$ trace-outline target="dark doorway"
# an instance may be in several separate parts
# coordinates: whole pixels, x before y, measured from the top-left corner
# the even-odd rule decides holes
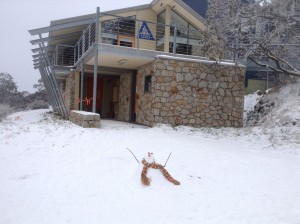
[[[117,118],[119,106],[119,96],[120,78],[119,76],[107,75],[98,75],[97,84],[96,110],[96,113],[100,114],[101,118]],[[83,105],[86,111],[92,111],[93,100],[93,76],[88,74],[85,78],[85,95]]]

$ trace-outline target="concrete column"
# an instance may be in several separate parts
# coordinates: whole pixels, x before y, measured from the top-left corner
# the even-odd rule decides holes
[[[95,47],[94,54],[94,68],[93,85],[93,99],[92,110],[95,114],[96,113],[97,89],[97,80],[98,62],[98,52],[99,38],[99,34],[100,26],[99,28],[100,22],[100,9],[101,8],[97,7],[96,25],[95,44],[94,42]]]
[[[81,78],[80,93],[80,109],[82,112],[83,108],[83,100],[84,96],[83,95],[84,79],[84,59],[81,64]]]
[[[74,110],[78,110],[79,108],[78,96],[80,96],[80,74],[77,70],[74,75],[75,76],[74,79],[75,77],[74,83],[75,81],[74,86],[75,84],[74,89],[75,87],[74,92]]]

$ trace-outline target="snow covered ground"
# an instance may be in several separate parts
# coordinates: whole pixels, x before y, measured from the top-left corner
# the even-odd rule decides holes
[[[67,121],[60,120],[45,110],[38,110],[17,113],[10,116],[0,124],[0,224],[60,224],[71,223],[78,224],[121,223],[140,224],[145,223],[158,224],[175,223],[229,224],[300,224],[300,144],[295,125],[289,126],[274,126],[237,129],[229,128],[214,129],[208,128],[197,129],[185,127],[172,128],[164,125],[153,128],[115,121],[102,120],[102,129],[83,129]],[[142,166],[138,164],[126,148],[131,149],[140,160],[149,152],[153,152],[157,162],[164,164],[169,154],[172,153],[166,167],[172,176],[182,183],[177,187],[166,180],[158,170],[149,169],[149,176],[153,177],[150,187],[146,187],[141,184],[140,177]],[[292,131],[295,135],[292,139],[288,140],[281,137],[290,134],[274,135],[281,130]]]

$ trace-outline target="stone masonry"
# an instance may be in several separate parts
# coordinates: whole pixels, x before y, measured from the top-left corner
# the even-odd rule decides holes
[[[195,127],[243,127],[243,109],[244,99],[243,95],[245,67],[231,63],[200,60],[192,60],[181,58],[174,58],[166,56],[161,56],[151,63],[139,68],[137,78],[137,101],[138,105],[137,112],[137,123],[152,126],[158,123],[170,124],[174,126],[181,125],[185,125]],[[144,87],[145,77],[151,74],[151,91],[148,93],[144,93]]]
[[[129,121],[130,119],[130,105],[131,93],[131,89],[132,75],[130,74],[122,74],[120,77],[120,84],[119,103],[119,111],[117,119],[120,120],[125,121]]]
[[[76,124],[84,128],[99,128],[101,127],[100,122],[100,115],[96,113],[94,113],[82,111],[71,110],[70,113],[69,119],[71,122]]]
[[[74,100],[75,92],[74,94],[75,86],[75,72],[73,71],[66,77],[65,84],[65,90],[60,90],[62,91],[62,95],[64,102],[65,105],[68,112],[69,114],[70,112],[70,110],[74,109]]]

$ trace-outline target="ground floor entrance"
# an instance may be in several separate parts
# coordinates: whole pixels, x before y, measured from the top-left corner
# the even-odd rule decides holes
[[[92,112],[93,100],[96,100],[96,113],[100,114],[101,118],[115,119],[118,120],[135,122],[135,113],[134,109],[135,103],[135,91],[136,85],[133,81],[135,80],[135,74],[120,74],[112,75],[98,74],[97,83],[97,95],[96,99],[93,99],[93,85],[94,79],[92,73],[85,73],[83,83],[83,99],[82,110]]]

